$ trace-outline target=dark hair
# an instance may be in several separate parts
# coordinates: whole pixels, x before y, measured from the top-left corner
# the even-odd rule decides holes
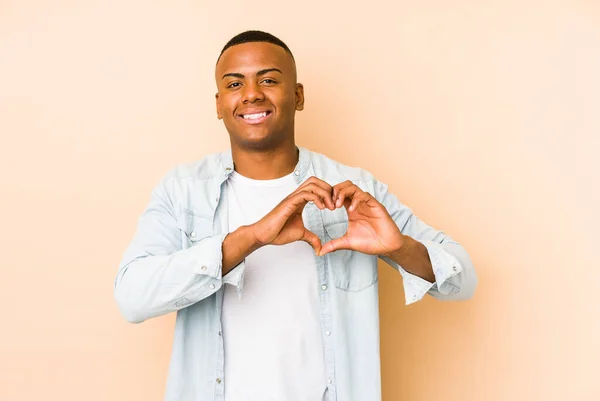
[[[278,38],[273,35],[266,32],[255,30],[249,30],[238,34],[229,40],[222,50],[217,61],[218,62],[224,52],[229,48],[236,45],[253,42],[264,42],[273,44],[281,47],[294,59],[292,52],[286,44]]]

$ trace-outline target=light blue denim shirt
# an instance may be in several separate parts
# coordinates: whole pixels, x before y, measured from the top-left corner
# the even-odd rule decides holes
[[[224,374],[224,345],[221,330],[221,316],[225,284],[236,286],[239,293],[243,298],[244,261],[222,278],[222,243],[228,232],[228,205],[224,183],[233,171],[231,151],[208,156],[195,163],[179,166],[172,170],[153,191],[149,205],[140,217],[136,234],[124,254],[115,282],[115,295],[120,311],[127,320],[134,323],[177,311],[173,348],[165,397],[165,401],[223,401],[227,378]],[[341,250],[321,257],[315,256],[318,278],[314,288],[319,293],[321,325],[328,386],[326,392],[328,401],[375,401],[381,399],[380,369],[377,256]],[[447,235],[423,223],[380,182],[364,170],[343,165],[320,154],[299,147],[299,161],[294,172],[298,185],[313,175],[333,185],[349,180],[375,197],[387,210],[403,233],[423,243],[428,250],[436,280],[434,284],[409,273],[390,259],[382,258],[402,275],[407,304],[414,303],[428,294],[442,300],[462,300],[472,297],[477,281],[472,263],[464,248]],[[323,243],[343,235],[347,228],[347,215],[344,208],[320,211],[314,204],[308,203],[302,216],[306,227],[319,236]]]

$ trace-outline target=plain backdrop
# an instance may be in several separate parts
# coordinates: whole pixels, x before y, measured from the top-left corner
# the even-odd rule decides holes
[[[228,134],[216,117],[214,67],[217,55],[230,37],[246,29],[262,29],[281,37],[294,52],[306,96],[306,110],[297,114],[297,143],[341,162],[370,170],[424,221],[454,236],[470,252],[480,280],[475,297],[467,302],[445,303],[430,298],[405,308],[400,276],[386,264],[380,264],[380,292],[383,400],[419,401],[599,400],[598,362],[600,358],[598,233],[600,118],[600,4],[596,1],[373,0],[366,2],[305,0],[301,2],[88,0],[77,1],[5,0],[0,2],[0,315],[0,400],[159,401],[163,396],[172,338],[173,314],[132,326],[119,315],[112,293],[118,264],[153,187],[170,168],[228,148]]]

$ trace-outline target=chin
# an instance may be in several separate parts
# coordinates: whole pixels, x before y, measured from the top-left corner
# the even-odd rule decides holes
[[[243,136],[232,137],[232,145],[234,141],[237,147],[249,149],[266,149],[272,147],[277,141],[274,140],[274,138],[267,135],[247,135]]]
[[[278,147],[283,142],[282,138],[274,136],[250,136],[252,137],[239,138],[236,142],[237,146],[245,149],[252,150],[263,150],[274,149]]]
[[[250,149],[259,150],[267,150],[276,148],[276,142],[272,140],[266,139],[258,141],[250,141],[246,142],[246,148]]]

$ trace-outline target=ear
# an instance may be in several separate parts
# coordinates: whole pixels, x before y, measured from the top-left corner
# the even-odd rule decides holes
[[[295,91],[296,105],[296,110],[301,112],[304,108],[304,89],[303,84],[297,82]]]
[[[219,120],[222,119],[222,116],[220,112],[219,101],[219,94],[218,91],[215,95],[216,104],[217,116],[217,117]]]

